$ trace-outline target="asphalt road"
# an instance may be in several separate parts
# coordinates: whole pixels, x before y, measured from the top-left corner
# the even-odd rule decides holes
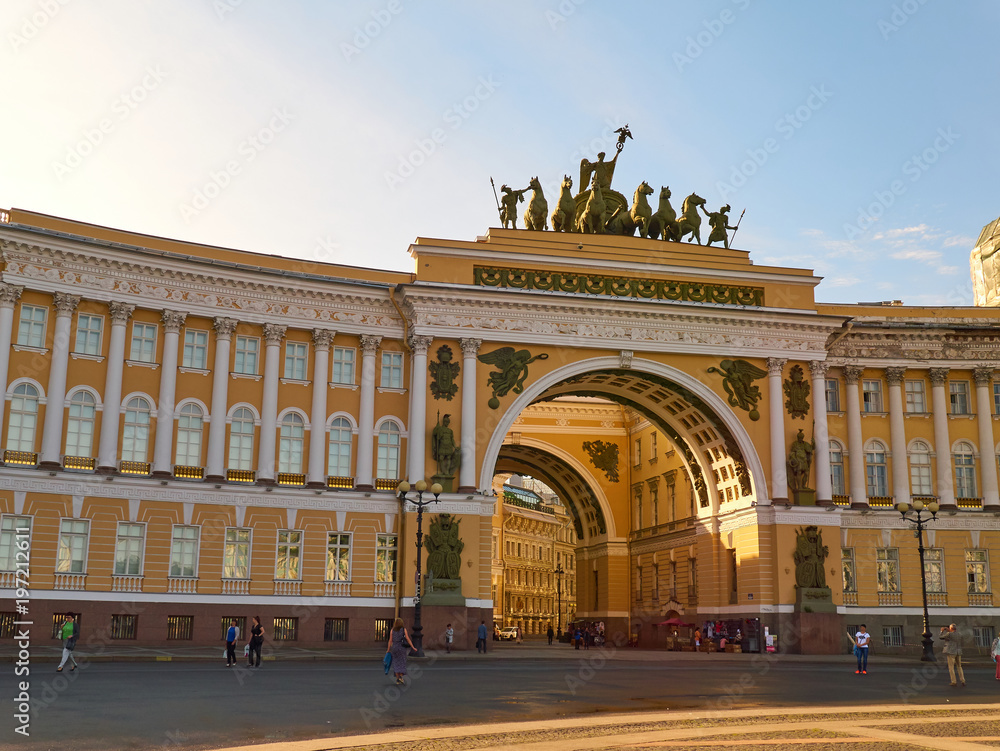
[[[548,719],[590,713],[652,710],[753,708],[759,706],[876,705],[908,701],[916,705],[939,705],[958,698],[965,702],[993,702],[1000,693],[991,667],[967,668],[968,688],[949,689],[946,667],[917,663],[879,666],[876,662],[867,676],[856,676],[850,664],[765,661],[724,664],[707,655],[704,663],[623,662],[606,659],[599,649],[569,659],[479,660],[469,657],[410,662],[412,683],[400,692],[379,665],[356,661],[272,662],[257,671],[229,669],[220,663],[89,663],[74,673],[56,674],[48,663],[33,668],[30,691],[34,710],[28,739],[15,733],[9,697],[17,696],[13,666],[0,671],[0,696],[7,700],[0,730],[0,748],[102,750],[112,749],[203,748],[440,724]]]

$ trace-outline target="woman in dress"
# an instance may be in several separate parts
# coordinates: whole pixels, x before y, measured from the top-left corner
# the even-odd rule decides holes
[[[403,677],[406,673],[407,644],[410,650],[416,651],[404,626],[402,618],[396,618],[389,639],[386,652],[391,655],[392,661],[391,668],[396,678],[396,685],[404,685]]]
[[[261,652],[264,631],[260,621],[259,616],[254,616],[248,642],[249,649],[248,654],[248,667],[253,667],[260,668]]]

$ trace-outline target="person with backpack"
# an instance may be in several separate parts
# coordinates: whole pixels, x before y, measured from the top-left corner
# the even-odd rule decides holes
[[[63,647],[62,658],[57,668],[57,672],[62,672],[67,661],[73,663],[70,672],[75,671],[78,665],[73,654],[79,635],[79,626],[73,613],[66,613],[66,619],[61,626],[60,633],[60,637],[63,641]]]

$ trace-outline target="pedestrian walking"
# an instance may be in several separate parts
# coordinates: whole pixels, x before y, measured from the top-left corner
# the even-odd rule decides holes
[[[396,678],[396,685],[404,685],[404,677],[407,672],[406,662],[407,658],[406,644],[410,650],[416,651],[401,618],[396,618],[389,639],[386,652],[391,655],[391,668]]]
[[[452,623],[448,623],[445,632],[445,640],[446,652],[450,654],[452,646],[454,634],[454,630],[451,624]]]
[[[516,643],[522,643],[522,631],[520,626],[516,626]]]
[[[550,623],[547,630],[548,645],[552,645],[554,638],[554,629]]]
[[[253,616],[248,643],[249,650],[248,653],[248,667],[260,668],[261,652],[264,631],[259,616]]]
[[[581,645],[582,639],[582,632],[579,627],[575,629],[573,636],[574,645],[574,649],[579,650]]]
[[[236,664],[235,646],[239,635],[239,631],[235,617],[231,622],[226,634],[226,661],[227,667],[231,667]]]
[[[854,644],[854,651],[857,661],[857,665],[856,674],[867,674],[867,666],[869,647],[871,638],[871,634],[867,632],[865,624],[860,624],[859,629],[853,637],[848,633],[849,636]]]
[[[946,627],[942,626],[940,631],[939,638],[944,644],[942,652],[947,658],[951,687],[958,687],[959,683],[963,688],[966,684],[962,663],[962,653],[961,634],[953,623]]]
[[[60,630],[60,636],[63,642],[63,647],[62,658],[57,668],[57,672],[62,672],[65,664],[69,661],[73,664],[69,671],[74,672],[78,665],[73,654],[79,634],[79,627],[76,621],[73,613],[67,613]]]
[[[996,680],[1000,681],[1000,634],[993,641],[991,647],[991,656],[995,662],[996,666],[995,676]]]
[[[487,646],[487,629],[485,625],[485,621],[482,621],[480,627],[478,627],[477,636],[477,651],[485,655]]]

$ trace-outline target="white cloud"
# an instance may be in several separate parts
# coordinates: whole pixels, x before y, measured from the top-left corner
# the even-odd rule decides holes
[[[942,258],[942,253],[937,251],[927,250],[909,249],[911,250],[903,250],[892,253],[891,258],[899,260],[913,260],[923,262],[929,262],[938,260]]]

